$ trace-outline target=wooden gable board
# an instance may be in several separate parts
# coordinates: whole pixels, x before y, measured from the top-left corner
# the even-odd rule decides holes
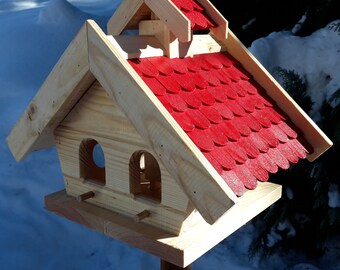
[[[191,33],[190,22],[174,4],[170,1],[158,1],[148,0],[140,1],[129,0],[127,1],[123,1],[116,11],[110,19],[107,26],[108,30],[108,34],[113,35],[120,35],[123,30],[126,29],[132,18],[134,21],[133,26],[134,24],[137,30],[138,24],[142,17],[138,13],[142,5],[146,5],[164,22],[168,25],[168,26],[174,33],[182,42],[187,42],[191,40]]]
[[[116,36],[114,35],[119,35],[126,29],[137,29],[139,20],[140,20],[145,16],[141,16],[142,18],[133,19],[144,9],[143,7],[144,1],[142,0],[124,0],[118,7],[113,15],[108,22],[107,27],[108,33],[111,35]],[[131,24],[131,27],[128,26]]]
[[[187,42],[191,41],[192,33],[189,19],[185,16],[183,14],[170,0],[165,1],[153,0],[143,0],[160,20],[161,19],[173,33],[181,42]]]
[[[88,60],[87,37],[87,28],[85,24],[65,51],[36,95],[30,103],[13,129],[7,138],[7,141],[13,155],[17,161],[23,160],[30,152],[55,145],[54,144],[53,131],[75,103],[95,80],[89,70]]]

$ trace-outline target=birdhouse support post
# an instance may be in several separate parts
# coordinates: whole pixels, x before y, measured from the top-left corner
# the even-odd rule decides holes
[[[188,267],[183,268],[173,264],[161,259],[160,262],[160,270],[190,270],[192,269],[191,265],[186,266]]]

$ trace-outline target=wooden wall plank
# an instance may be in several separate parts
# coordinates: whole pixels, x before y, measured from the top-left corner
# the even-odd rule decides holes
[[[274,99],[278,105],[290,118],[297,127],[302,131],[304,136],[307,140],[314,148],[314,152],[307,156],[308,160],[313,161],[332,146],[332,142],[316,124],[301,108],[289,95],[272,76],[252,54],[248,50],[233,33],[233,32],[229,30],[228,39],[223,41],[229,53],[234,57],[243,65],[245,69],[253,75],[255,80],[267,91],[268,95]]]
[[[121,54],[125,59],[142,58],[154,56],[164,56],[163,46],[155,37],[151,36],[144,36],[124,35],[122,36],[108,36],[108,39],[114,44],[117,49],[119,49]]]
[[[188,196],[207,222],[213,223],[218,219],[235,203],[232,201],[237,199],[235,195],[212,166],[205,158],[201,152],[193,143],[133,69],[120,55],[116,49],[97,25],[93,22],[88,29],[90,69],[104,88],[116,101],[141,135],[153,149],[154,153],[162,160],[164,165]]]
[[[54,146],[53,130],[66,115],[70,109],[94,81],[94,78],[89,70],[88,61],[87,36],[86,23],[84,25],[64,53],[53,69],[50,74],[26,109],[21,117],[12,130],[7,139],[8,144],[14,156],[17,161],[22,160],[32,151],[47,147]]]
[[[150,216],[142,221],[142,222],[156,227],[176,235],[181,234],[182,224],[190,213],[181,212],[154,201],[147,198],[139,197],[134,198],[132,194],[123,193],[107,186],[103,187],[91,181],[84,181],[82,182],[78,179],[67,176],[66,175],[65,180],[67,184],[67,193],[76,198],[80,195],[90,191],[94,192],[96,196],[86,201],[89,203],[94,204],[112,211],[132,218],[139,213],[145,210],[150,211]]]
[[[157,160],[161,170],[162,188],[162,204],[166,206],[180,211],[187,212],[188,204],[188,199],[157,157],[152,150],[144,141],[119,107],[117,103],[109,97],[100,84],[96,81],[62,122],[55,132],[56,138],[56,143],[61,164],[64,174],[76,178],[80,178],[79,170],[79,148],[83,139],[94,139],[100,144],[105,154],[106,172],[106,186],[113,189],[130,194],[129,179],[129,161],[132,155],[137,151],[147,151],[153,155]]]

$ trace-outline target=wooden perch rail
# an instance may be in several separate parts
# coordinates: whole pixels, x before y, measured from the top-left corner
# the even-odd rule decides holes
[[[84,193],[78,196],[77,197],[77,201],[82,202],[94,197],[95,195],[96,194],[92,191],[91,191]]]
[[[136,215],[135,214],[134,220],[135,222],[139,222],[148,217],[151,215],[149,211],[147,210],[145,210],[141,212]]]

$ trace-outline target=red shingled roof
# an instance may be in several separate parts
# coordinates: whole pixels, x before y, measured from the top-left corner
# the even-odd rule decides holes
[[[242,195],[246,189],[256,189],[257,180],[267,181],[270,173],[276,173],[279,168],[288,169],[291,163],[296,163],[301,158],[305,158],[307,151],[296,129],[285,115],[268,96],[265,91],[242,67],[236,60],[226,53],[210,53],[191,57],[170,59],[166,56],[127,60],[187,134],[238,197]]]
[[[200,4],[193,0],[171,0],[176,7],[181,10],[181,11],[188,19],[191,23],[191,29],[194,30],[207,30],[211,28],[216,26],[215,22],[205,13],[204,9]]]

